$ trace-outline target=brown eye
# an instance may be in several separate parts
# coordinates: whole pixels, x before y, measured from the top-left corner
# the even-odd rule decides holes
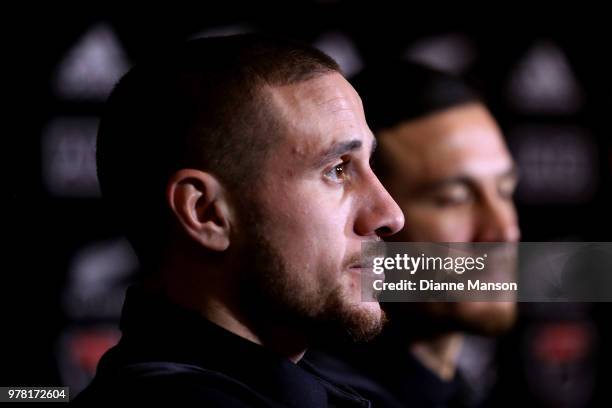
[[[346,166],[348,165],[348,161],[345,161],[341,163],[336,165],[329,170],[325,175],[327,178],[334,182],[339,183],[340,183],[345,179],[346,175],[345,170],[346,172]]]
[[[440,192],[433,197],[434,202],[436,206],[441,207],[449,207],[462,205],[471,202],[473,198],[471,193],[468,189],[461,187],[454,187]]]

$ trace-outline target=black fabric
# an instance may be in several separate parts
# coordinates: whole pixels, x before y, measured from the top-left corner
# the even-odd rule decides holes
[[[469,407],[465,384],[459,374],[451,381],[444,381],[424,366],[408,352],[408,347],[389,342],[383,339],[368,345],[344,345],[340,348],[336,347],[325,350],[309,350],[304,359],[317,367],[326,377],[355,389],[359,394],[371,401],[373,408],[428,407],[442,408],[447,407]]]
[[[128,290],[121,320],[122,339],[101,358],[94,381],[73,401],[78,404],[98,405],[116,402],[126,402],[174,404],[183,402],[198,403],[208,407],[368,407],[370,403],[346,387],[338,386],[325,379],[307,361],[297,365],[282,356],[232,333],[191,312],[146,294],[142,289],[134,287]]]

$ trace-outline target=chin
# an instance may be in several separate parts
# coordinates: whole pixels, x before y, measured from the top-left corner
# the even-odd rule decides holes
[[[486,336],[495,336],[503,334],[512,328],[516,319],[517,307],[515,302],[426,302],[424,303],[384,303],[384,307],[390,315],[390,320],[405,335],[412,338],[427,338],[447,333],[458,332]]]
[[[516,320],[517,310],[516,302],[463,302],[457,304],[457,308],[454,314],[458,324],[466,331],[475,334],[491,336],[501,335],[511,329]]]
[[[379,335],[386,321],[386,316],[378,302],[362,302],[360,299],[355,302],[346,302],[343,306],[340,318],[346,331],[354,342],[367,342]]]
[[[383,312],[381,308],[379,303],[374,301],[370,302],[361,302],[354,307],[361,309],[362,313],[369,315],[373,320],[382,320],[383,316]]]

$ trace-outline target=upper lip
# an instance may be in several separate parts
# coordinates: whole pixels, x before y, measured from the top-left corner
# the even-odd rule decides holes
[[[371,268],[373,264],[373,258],[365,258],[367,259],[362,259],[362,260],[349,265],[349,268],[353,268],[357,269],[358,268],[360,269]]]

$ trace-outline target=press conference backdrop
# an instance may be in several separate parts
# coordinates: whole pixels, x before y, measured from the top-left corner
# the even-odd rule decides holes
[[[375,18],[369,6],[356,6],[350,2],[314,1],[273,8],[250,6],[188,10],[174,6],[158,11],[126,12],[106,9],[100,4],[87,8],[56,10],[29,15],[15,36],[19,56],[15,59],[25,78],[18,98],[26,109],[17,132],[7,135],[16,148],[11,149],[11,206],[7,218],[9,244],[5,275],[16,283],[6,285],[8,322],[4,380],[1,385],[69,385],[73,396],[90,381],[100,356],[120,338],[117,324],[125,289],[138,273],[138,263],[133,251],[101,204],[95,169],[95,138],[102,106],[114,84],[140,56],[168,41],[206,36],[250,32],[277,34],[310,43],[335,57],[349,78],[374,61],[399,57],[465,76],[483,93],[502,127],[521,174],[516,195],[523,241],[610,241],[612,153],[608,115],[612,102],[606,26],[580,29],[544,17],[488,25],[448,23],[430,15],[407,15],[389,6],[378,8]],[[603,345],[610,336],[605,317],[606,305],[525,305],[517,327],[494,345],[498,371],[490,391],[517,401],[562,406],[591,404],[606,396],[598,391],[606,379],[603,369],[609,356]],[[466,365],[478,365],[479,352],[465,351]]]

